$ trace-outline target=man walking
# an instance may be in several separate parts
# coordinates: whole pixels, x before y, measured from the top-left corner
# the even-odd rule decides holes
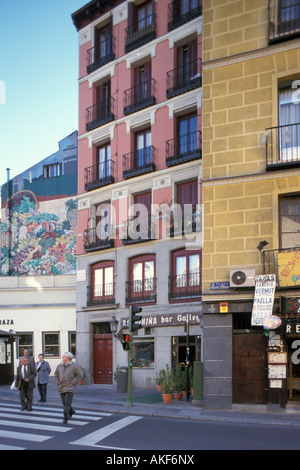
[[[83,378],[82,370],[76,363],[72,361],[73,357],[73,353],[67,352],[62,357],[62,363],[58,365],[55,371],[54,376],[54,380],[58,388],[62,401],[64,409],[64,418],[63,422],[65,425],[75,412],[72,406],[73,397],[77,383]]]
[[[24,357],[21,364],[17,367],[16,386],[19,389],[21,405],[21,411],[27,409],[27,411],[32,411],[33,391],[35,384],[36,370],[34,364],[30,363],[28,359]]]
[[[44,403],[46,402],[47,388],[49,376],[51,372],[51,368],[48,362],[44,360],[44,358],[43,354],[39,354],[38,359],[39,359],[36,365],[36,369],[38,378],[38,389],[40,394],[40,398],[39,402]]]

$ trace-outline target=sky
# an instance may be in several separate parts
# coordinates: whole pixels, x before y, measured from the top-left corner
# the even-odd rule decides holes
[[[0,185],[6,182],[6,168],[10,168],[11,179],[58,150],[58,142],[78,128],[78,34],[70,15],[86,4],[90,0],[0,0]]]

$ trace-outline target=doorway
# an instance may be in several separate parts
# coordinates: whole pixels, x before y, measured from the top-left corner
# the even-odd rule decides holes
[[[94,358],[94,384],[113,384],[113,372],[112,341],[113,338],[110,332],[110,327],[109,323],[100,323],[94,324],[93,346]]]
[[[243,333],[233,334],[233,369],[232,373],[233,383],[233,402],[239,404],[266,404],[266,337],[261,333],[247,333]]]
[[[290,401],[297,402],[297,404],[300,404],[300,337],[296,336],[287,338],[288,362],[288,369],[287,373],[288,385],[288,400]]]

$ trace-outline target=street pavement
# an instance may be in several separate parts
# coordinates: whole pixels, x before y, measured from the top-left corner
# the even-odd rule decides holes
[[[157,417],[220,422],[243,423],[300,426],[300,405],[291,407],[281,408],[276,405],[234,405],[230,410],[213,410],[193,405],[193,399],[177,401],[173,398],[170,404],[163,403],[161,395],[156,389],[132,389],[132,406],[127,405],[127,394],[118,392],[116,387],[112,385],[85,385],[77,387],[73,402],[74,409],[93,410],[97,412],[102,412],[151,417]],[[61,403],[60,396],[54,383],[50,382],[48,386],[47,401],[45,405],[38,403],[39,397],[37,387],[34,391],[34,397],[33,408],[52,405],[60,407]],[[19,403],[19,391],[11,391],[10,386],[0,385],[0,401],[14,401]]]

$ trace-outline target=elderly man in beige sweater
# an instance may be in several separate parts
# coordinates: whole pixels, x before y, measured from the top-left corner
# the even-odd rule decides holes
[[[73,397],[77,383],[83,378],[82,370],[76,363],[72,361],[73,357],[73,353],[67,352],[62,357],[62,362],[57,367],[54,374],[54,380],[58,388],[62,401],[64,409],[64,418],[63,422],[65,425],[75,412],[72,406]]]

